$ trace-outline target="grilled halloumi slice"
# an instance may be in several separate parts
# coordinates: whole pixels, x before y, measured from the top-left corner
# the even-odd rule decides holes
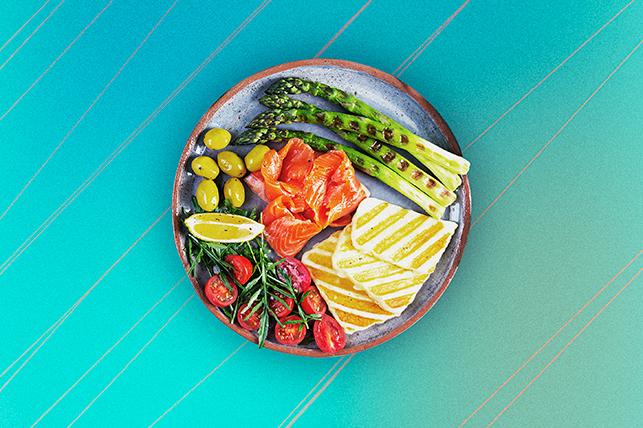
[[[348,277],[358,289],[362,289],[382,308],[393,313],[399,314],[412,302],[429,275],[402,268],[389,262],[381,260],[358,250],[353,246],[351,238],[351,225],[345,227],[338,237],[337,245],[332,257],[333,268]]]
[[[374,301],[370,298],[366,292],[355,288],[353,282],[333,269],[332,262],[332,256],[336,248],[339,232],[335,232],[332,236],[317,244],[303,255],[301,261],[308,269],[315,284],[318,288],[330,311],[346,333],[350,333],[365,329],[371,325],[378,324],[398,315],[383,309]]]
[[[381,260],[387,261],[405,269],[412,270],[429,275],[434,269],[450,241],[458,225],[454,222],[435,219],[431,217],[414,212],[375,198],[367,198],[360,203],[352,220],[352,230],[351,237],[354,247],[362,252],[370,254]]]

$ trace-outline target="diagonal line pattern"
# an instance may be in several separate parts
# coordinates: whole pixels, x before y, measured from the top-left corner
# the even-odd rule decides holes
[[[3,374],[19,361],[30,349],[34,346],[46,335],[46,336],[29,356],[16,370],[3,385],[0,389],[0,393],[6,387],[21,370],[37,352],[47,341],[77,307],[80,302],[76,302],[66,313],[35,342],[30,346],[28,350],[24,353],[13,363],[9,367]],[[83,296],[82,300],[86,296]]]
[[[286,422],[293,414],[306,400],[318,387],[335,368],[345,357],[345,356],[339,358],[335,364],[331,368],[319,381],[303,399],[299,403],[284,420],[277,428],[281,428]]]
[[[90,176],[80,187],[76,189],[68,199],[51,214],[39,228],[30,235],[27,239],[0,267],[0,276],[46,229],[82,192],[105,168],[108,165],[113,161],[116,155],[122,151],[122,148],[109,158],[96,170]]]
[[[269,4],[271,0],[265,0],[200,66],[166,99],[164,103],[143,122],[126,141],[130,141],[138,135],[157,114],[198,74],[216,55],[222,49],[264,8]],[[0,391],[9,383],[46,341],[82,301],[107,274],[171,208],[171,205],[122,256],[112,266],[73,306],[13,363],[0,376],[4,375],[13,366],[50,331],[52,331],[31,354],[27,359],[3,386]],[[44,230],[80,193],[97,175],[96,173],[93,178],[86,180],[86,185],[78,189],[75,196],[69,198],[59,209],[57,214],[53,215],[48,219],[49,223],[45,222],[39,229],[40,231],[33,239],[37,238]],[[111,160],[105,161],[103,165],[106,166],[126,145],[124,141],[120,150],[113,153]],[[14,257],[3,264],[0,274],[16,259]],[[32,239],[22,250],[18,255],[33,241]],[[37,230],[30,238],[39,231]]]
[[[65,1],[66,0],[62,0],[56,7],[38,26],[23,42],[9,57],[0,67],[0,71],[16,54],[44,24]]]
[[[397,75],[398,78],[406,69],[446,27],[461,11],[471,0],[466,0],[454,14],[453,14],[407,59],[391,74],[394,75],[400,68],[404,67]],[[356,354],[352,354],[339,369],[289,423],[286,428],[291,427],[297,420],[317,398],[334,379],[352,358]],[[359,14],[368,6],[370,0],[358,12],[327,44],[314,58],[318,58]],[[296,411],[306,398],[310,395],[311,391],[293,411]],[[278,428],[280,428],[292,414],[291,412]],[[317,388],[318,384],[313,389]],[[325,378],[325,376],[320,382]]]
[[[128,334],[142,322],[144,318],[170,294],[187,276],[187,273],[159,300],[125,333],[122,337],[99,358],[65,393],[52,404],[29,428],[32,428],[39,423],[42,418],[48,414],[68,393],[104,359]]]
[[[35,346],[53,329],[64,319],[65,319],[67,315],[71,309],[75,308],[76,305],[74,305],[68,310],[51,326],[31,345],[12,363],[0,374],[0,378],[2,377],[16,364]]]
[[[493,424],[526,390],[558,357],[566,350],[587,327],[610,305],[620,294],[643,270],[642,267],[601,309],[560,351],[518,394],[487,426],[487,428]]]
[[[154,222],[110,267],[85,293],[54,325],[48,329],[48,331],[52,330],[40,344],[29,356],[0,389],[1,392],[7,385],[20,371],[27,363],[46,342],[51,336],[78,306],[90,293],[107,275],[140,241],[170,210],[172,207],[168,207]],[[24,356],[27,350],[9,367],[11,367]],[[31,345],[29,349],[31,349],[44,335]],[[6,373],[7,369],[2,374]]]
[[[56,63],[72,46],[85,32],[112,3],[114,0],[110,0],[109,2],[98,14],[65,49],[34,82],[13,104],[1,117],[0,115],[0,121],[19,103],[22,99],[42,78]]]
[[[593,301],[615,280],[619,277],[621,273],[627,269],[643,252],[643,249],[630,261],[601,289],[582,307],[551,337],[517,370],[499,387],[464,421],[457,427],[460,428],[464,425],[483,407],[514,377],[537,355],[569,324]]]
[[[236,350],[225,359],[217,366],[207,375],[192,388],[185,394],[175,403],[152,423],[149,427],[151,427],[154,425],[168,413],[185,398],[193,391],[202,383],[215,372],[234,355],[249,342],[247,340],[241,344]]]
[[[177,3],[179,0],[175,0],[174,2],[135,50],[108,83],[93,102],[63,139],[27,183],[15,198],[0,216],[0,221],[20,197],[48,163],[54,155],[85,117],[115,80],[117,77],[140,49]]]
[[[177,89],[153,112],[139,126],[92,174],[84,183],[79,186],[66,201],[61,204],[55,212],[35,231],[26,240],[0,267],[0,276],[33,242],[84,190],[133,140],[182,90],[186,85],[190,83],[211,60],[242,30],[246,27],[251,20],[269,4],[273,0],[265,0],[213,53],[195,70],[191,73]]]
[[[109,383],[85,408],[68,426],[67,428],[71,427],[92,405],[118,378],[145,349],[160,333],[172,320],[187,304],[197,293],[193,293],[185,302],[168,320],[136,354],[125,366]]]
[[[632,0],[624,7],[589,38],[584,42],[564,60],[539,82],[505,112],[468,145],[461,151],[464,152],[469,148],[492,128],[512,110],[537,88],[543,83],[562,66],[570,59],[617,17],[629,7],[635,0]]]
[[[618,65],[598,87],[582,104],[563,125],[550,139],[517,175],[496,198],[471,225],[472,228],[480,219],[498,200],[513,184],[525,171],[540,155],[548,146],[585,106],[596,94],[611,78],[639,47],[643,43],[642,39],[636,46]]]
[[[468,4],[470,0],[466,0],[442,25],[433,33],[432,33],[430,37],[405,60],[392,74],[394,76],[399,78],[399,77],[432,42],[461,11]]]
[[[347,364],[356,354],[351,354],[344,363],[323,386],[312,398],[297,414],[289,423],[285,428],[290,428],[308,408],[322,393],[332,382],[335,378],[344,368]]]
[[[48,3],[52,0],[48,0],[22,25],[9,39],[8,39],[2,47],[0,47],[0,51],[2,51],[22,30]]]
[[[476,220],[471,224],[472,228],[477,222],[495,203],[526,169],[571,121],[594,96],[609,80],[641,45],[643,41],[642,39],[634,48],[617,66],[598,87],[578,109],[574,113],[534,157],[509,184]],[[607,284],[594,296],[538,350],[488,398],[458,427],[461,427],[474,415],[521,370],[555,337],[602,292],[609,285],[635,260],[643,253],[642,250]],[[591,323],[598,314],[589,322]],[[492,423],[500,416],[501,412]],[[570,342],[563,350],[572,343]],[[512,402],[516,400],[517,396]]]
[[[562,66],[562,65],[566,60],[567,62],[567,59],[571,58],[571,56],[573,56],[579,49],[583,47],[585,43],[587,43],[590,39],[591,41],[591,38],[589,39],[582,45],[569,57],[555,69],[547,76],[535,87],[528,93],[525,95],[525,97],[521,98],[518,102],[518,103],[514,104],[515,105],[511,107],[510,110],[509,110],[504,114],[502,115],[504,116],[502,116],[488,128],[486,128],[488,129],[484,131],[483,134],[485,133],[492,127],[501,119],[503,119],[501,118],[505,116],[504,115],[505,115],[512,109],[527,96],[528,95],[539,85],[540,85],[540,83],[541,83],[545,80],[554,72],[561,66]],[[303,412],[304,411],[305,411],[306,408],[320,395],[324,388],[325,389],[326,387],[334,378],[339,372],[340,371],[341,371],[348,362],[352,357],[352,356],[344,363],[345,364],[341,366],[340,370],[336,373],[335,374],[324,386],[325,387],[314,396],[316,397],[312,397],[314,398],[303,408],[305,409],[302,409],[302,411],[297,415],[295,419],[294,418],[292,422],[291,420],[291,423],[287,426],[291,426]],[[623,63],[619,64],[619,66],[616,70],[615,69],[613,73],[612,71],[612,74],[608,77],[605,82],[603,82],[603,84],[600,85],[602,86],[598,86],[600,87],[592,94],[589,99],[588,98],[585,102],[581,107],[580,109],[579,107],[579,111],[578,109],[574,114],[575,115],[571,115],[573,116],[564,124],[566,125],[562,125],[564,126],[556,133],[557,134],[553,136],[555,137],[551,137],[553,138],[547,143],[548,145],[558,134],[558,132],[559,134],[562,130],[573,118],[584,106],[589,100],[590,99],[591,99],[596,92],[600,89],[607,80],[609,80],[609,79],[614,73],[622,64]],[[363,6],[362,10],[359,11],[351,20],[350,22],[349,20],[349,24],[348,22],[342,30],[340,30],[340,31],[326,46],[321,50],[323,51],[320,51],[316,57],[319,57],[317,56],[321,55],[322,52],[329,46],[330,46],[330,45],[339,35],[342,31],[344,31],[345,28],[351,23],[353,19],[355,19],[356,16],[360,14],[358,13],[362,13],[360,12],[373,0],[369,0],[369,2],[365,3],[367,4]],[[416,50],[417,53],[419,49],[420,50],[419,53],[418,52],[416,56],[414,51],[414,54],[411,56],[415,55],[415,56],[411,62],[409,62],[410,63],[405,66],[407,67],[403,67],[405,68],[397,75],[399,76],[399,74],[403,73],[401,72],[405,72],[404,71],[410,64],[412,62],[416,59],[414,58],[418,58],[416,57],[419,56],[422,52],[435,37],[434,38],[432,34],[433,39],[430,38],[431,41],[427,40],[429,42],[427,45],[422,48],[421,46],[422,50],[421,51],[419,47],[418,50]],[[158,419],[157,420],[157,421],[156,421],[152,424],[153,426],[158,420],[162,419],[160,418],[162,417],[168,412],[184,398],[186,398],[184,397],[188,395],[187,394],[183,397],[169,409],[167,410],[169,411],[167,411]],[[590,322],[591,323],[596,317],[597,316],[601,313],[603,309],[606,309],[604,308],[608,306],[607,305],[608,305],[613,301],[615,297],[617,297],[618,295],[619,294],[620,294],[620,290],[619,293],[618,292],[616,296],[615,295],[614,298],[611,298],[613,299],[609,301],[611,302],[607,302],[609,303],[602,309],[601,310]],[[529,385],[527,385],[527,387],[526,386],[524,390],[523,388],[523,391],[521,391],[521,392],[514,400],[513,399],[512,401],[505,409],[506,410],[507,407],[513,403],[513,401],[515,401],[515,399],[517,399],[520,394],[522,394],[522,392],[524,392],[524,391],[528,386],[531,385],[531,384],[533,381],[533,380],[531,381]],[[207,376],[206,377],[206,378],[204,378],[200,383],[199,381],[199,384],[198,384],[193,388],[191,388],[193,389],[189,391],[188,394],[193,390],[194,390],[194,388],[195,388],[201,383],[205,380],[205,379],[207,379],[208,376],[211,376],[209,375]],[[324,375],[324,379],[323,377],[321,381],[320,379],[320,381],[315,387],[316,388],[326,377],[327,375],[328,377],[328,373],[325,377]],[[593,299],[592,297],[592,300],[589,300],[591,301],[587,303],[589,304],[598,294],[603,291],[605,287],[600,291],[599,292]],[[236,349],[238,350],[234,352],[234,353],[228,357],[229,358],[233,355],[244,345],[245,345],[245,343],[238,349]],[[468,147],[472,144],[479,138],[483,135],[482,134],[468,146],[466,147]],[[571,341],[566,347],[561,350],[561,354],[567,347],[568,346],[569,346],[570,343],[571,345]],[[444,23],[440,30],[439,31],[443,31],[441,30],[446,26]],[[560,356],[560,352],[554,359],[554,360],[551,361],[550,364],[558,357],[559,354]],[[588,326],[586,325],[583,329],[583,330],[582,330],[577,334],[579,334]],[[302,404],[300,402],[300,405],[296,406],[298,407],[294,409],[296,410],[293,410],[293,412],[297,410],[296,409]],[[467,1],[462,7],[461,5],[461,9],[469,2]],[[340,364],[338,363],[342,360],[338,361],[335,365],[334,367],[333,365],[333,370],[334,368],[337,364]],[[629,285],[629,284],[634,278],[633,277],[631,281],[630,279],[630,282],[629,281],[627,285],[626,283],[626,286]],[[308,394],[304,399],[304,400],[313,392],[311,391],[312,392]],[[500,415],[499,414],[497,418],[496,416],[496,419],[495,418],[493,422],[492,420],[492,423],[495,422],[495,421]],[[634,0],[632,0],[626,7],[630,5]],[[533,159],[532,160],[527,166],[530,166],[528,165],[532,163],[535,158]],[[541,149],[541,152],[542,152],[547,145],[545,145],[545,147],[543,147],[543,149]],[[541,373],[538,374],[538,376],[536,376],[536,378],[534,378],[534,380],[539,376],[542,372],[541,370]],[[545,345],[543,345],[543,347],[548,344],[547,343],[549,343],[549,340],[546,344],[545,342]],[[548,364],[545,368],[544,370],[543,368],[543,371],[550,365]],[[582,311],[585,307],[586,306],[588,306],[586,305],[580,310]],[[477,221],[480,217],[477,219],[476,220],[473,224],[475,224],[476,221],[477,223]],[[565,324],[565,326],[563,326],[563,329],[569,322],[568,320],[568,323]],[[512,184],[514,180],[515,181],[517,178],[517,177],[512,181]],[[572,343],[573,341],[578,335],[575,337],[574,338],[574,339],[572,339]],[[524,171],[524,168],[522,172],[521,170],[521,172],[518,176]],[[573,319],[578,313],[575,315],[573,315],[575,316],[571,318]],[[619,15],[617,14],[616,16],[611,19],[613,19],[617,16]],[[445,24],[449,24],[447,23],[450,22],[450,20],[447,20],[449,21]],[[175,95],[170,99],[170,100],[174,98]],[[439,34],[439,32],[436,34],[434,33],[437,37],[437,34]],[[594,35],[598,34],[598,32],[594,34]],[[152,116],[152,119],[156,116],[155,114],[153,118]],[[636,277],[638,274],[638,273],[634,276]],[[291,417],[289,416],[293,414],[292,413],[288,416],[289,417]],[[622,12],[625,8],[620,11]],[[602,27],[600,31],[599,29],[599,33],[602,29]],[[540,154],[540,151],[539,153],[536,157]],[[501,194],[501,196],[503,192],[504,194],[504,190]],[[635,260],[637,256],[638,258],[638,254],[635,258]],[[215,369],[215,370],[219,368],[218,367],[216,368]],[[80,416],[79,414],[79,418],[82,414],[82,412]],[[75,419],[73,423],[72,421],[72,425],[75,421]],[[562,329],[562,327],[561,330],[559,330],[559,333]],[[504,411],[503,409],[503,411],[503,412],[500,413],[502,414]],[[487,211],[489,208],[491,207],[487,208]],[[610,284],[612,281],[614,280],[610,281]],[[541,350],[537,351],[537,354],[539,351]],[[138,134],[139,133],[135,134],[138,135]],[[558,332],[556,333],[557,335],[558,333]],[[212,373],[213,372],[209,373],[212,374]],[[87,409],[88,408],[84,409],[87,410]],[[452,19],[454,18],[449,18]],[[623,62],[625,61],[624,59]],[[525,169],[527,168],[526,166]],[[629,262],[628,265],[629,267]],[[621,291],[623,290],[622,288]],[[528,360],[527,363],[529,362]],[[314,387],[313,389],[314,392]],[[607,25],[606,23],[605,25]],[[603,29],[604,27],[605,27],[604,25]],[[594,37],[593,35],[592,37]],[[408,59],[406,60],[408,61]],[[404,65],[403,63],[402,65]],[[140,132],[139,130],[138,132]],[[125,370],[124,368],[123,370]],[[97,396],[96,398],[98,398]],[[611,20],[610,21],[611,23]],[[609,25],[609,22],[608,23]],[[643,44],[643,41],[642,42]],[[640,43],[639,44],[640,46]],[[637,47],[638,49],[638,46]],[[636,51],[636,48],[635,49]],[[631,56],[631,53],[630,54]],[[628,56],[629,58],[629,55]],[[399,67],[398,68],[399,70]],[[164,108],[164,105],[163,106]],[[510,184],[511,186],[511,183]],[[495,201],[494,202],[495,204]],[[486,213],[486,210],[485,211]],[[639,254],[640,256],[640,253]],[[640,271],[639,272],[640,274]],[[620,272],[619,273],[620,275]],[[618,274],[617,275],[618,277]],[[609,286],[609,283],[608,284]],[[187,302],[186,303],[187,305]],[[580,314],[580,311],[579,312]],[[589,326],[589,323],[588,324]],[[553,337],[552,338],[553,340]],[[532,357],[533,359],[533,356]],[[530,359],[531,361],[531,358]],[[227,362],[227,359],[226,360]],[[523,366],[524,368],[524,365]],[[127,369],[127,366],[126,367]],[[121,372],[122,374],[122,371]],[[120,373],[119,374],[120,376]],[[82,377],[81,378],[82,380]],[[110,384],[111,386],[111,383]],[[504,384],[503,385],[504,387]],[[109,385],[108,386],[109,388]],[[102,395],[102,392],[101,393]],[[100,394],[99,395],[100,397]],[[64,395],[63,396],[64,398]],[[92,402],[93,404],[93,401]],[[303,401],[302,402],[303,404]],[[90,404],[91,406],[91,403]],[[84,414],[84,411],[83,412]],[[283,426],[283,423],[282,424]]]
[[[328,47],[343,33],[346,29],[364,10],[373,0],[368,0],[356,14],[351,18],[347,22],[331,39],[313,58],[319,58]]]

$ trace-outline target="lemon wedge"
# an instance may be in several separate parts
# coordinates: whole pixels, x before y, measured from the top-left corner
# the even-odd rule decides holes
[[[201,213],[192,215],[185,220],[185,223],[191,233],[200,240],[213,242],[230,243],[245,242],[253,239],[263,232],[264,225],[244,216],[228,214],[212,213]]]

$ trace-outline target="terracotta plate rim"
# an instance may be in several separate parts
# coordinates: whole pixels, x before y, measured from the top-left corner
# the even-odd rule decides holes
[[[413,98],[433,119],[445,138],[452,152],[461,155],[461,150],[451,130],[436,109],[423,97],[411,87],[389,74],[365,65],[349,61],[333,59],[310,59],[284,63],[261,71],[243,80],[224,93],[207,111],[201,118],[190,136],[184,149],[177,168],[172,197],[172,222],[175,244],[185,271],[190,269],[181,240],[181,226],[179,218],[181,208],[179,204],[179,183],[188,158],[199,137],[214,114],[233,97],[247,86],[260,79],[284,71],[301,67],[320,66],[332,66],[362,72],[385,82]],[[434,293],[411,318],[396,328],[374,340],[344,349],[334,354],[328,354],[319,350],[281,345],[276,343],[266,342],[264,347],[276,351],[289,354],[312,357],[331,357],[357,353],[386,342],[409,328],[427,313],[440,298],[450,283],[460,263],[469,233],[471,218],[471,197],[468,177],[464,175],[460,191],[462,215],[462,221],[459,227],[463,228],[458,244],[454,251],[445,279]],[[258,343],[257,337],[235,324],[231,324],[225,315],[217,308],[210,304],[197,280],[191,275],[189,278],[197,294],[209,310],[224,324],[251,342]]]

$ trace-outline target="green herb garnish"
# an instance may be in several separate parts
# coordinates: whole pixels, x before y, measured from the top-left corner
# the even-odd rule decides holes
[[[302,319],[301,324],[307,326],[310,321],[319,320],[322,316],[305,314],[300,305],[304,296],[297,297],[297,293],[287,273],[279,267],[281,260],[273,261],[269,256],[271,250],[263,238],[263,234],[250,241],[241,243],[222,244],[202,241],[191,234],[186,227],[187,235],[185,250],[190,266],[188,274],[194,276],[198,266],[207,270],[210,275],[219,274],[226,287],[231,288],[228,279],[232,280],[238,288],[239,293],[237,299],[231,306],[219,308],[232,323],[236,322],[236,317],[241,305],[247,301],[249,305],[256,304],[253,309],[244,315],[249,317],[256,312],[260,320],[260,324],[257,332],[259,348],[263,346],[268,335],[271,317],[277,323],[283,325],[279,319],[269,306],[270,295],[285,305],[284,301],[274,294],[278,292],[293,299],[295,307],[294,313]],[[249,281],[244,286],[235,279],[232,266],[224,261],[228,255],[240,255],[246,257],[253,265],[253,273]],[[226,199],[214,212],[239,215],[247,217],[257,221],[257,215],[256,208],[250,211],[233,207],[230,200]],[[195,213],[203,212],[193,195],[192,200]],[[191,213],[184,209],[186,219]],[[281,276],[277,270],[281,270]]]

